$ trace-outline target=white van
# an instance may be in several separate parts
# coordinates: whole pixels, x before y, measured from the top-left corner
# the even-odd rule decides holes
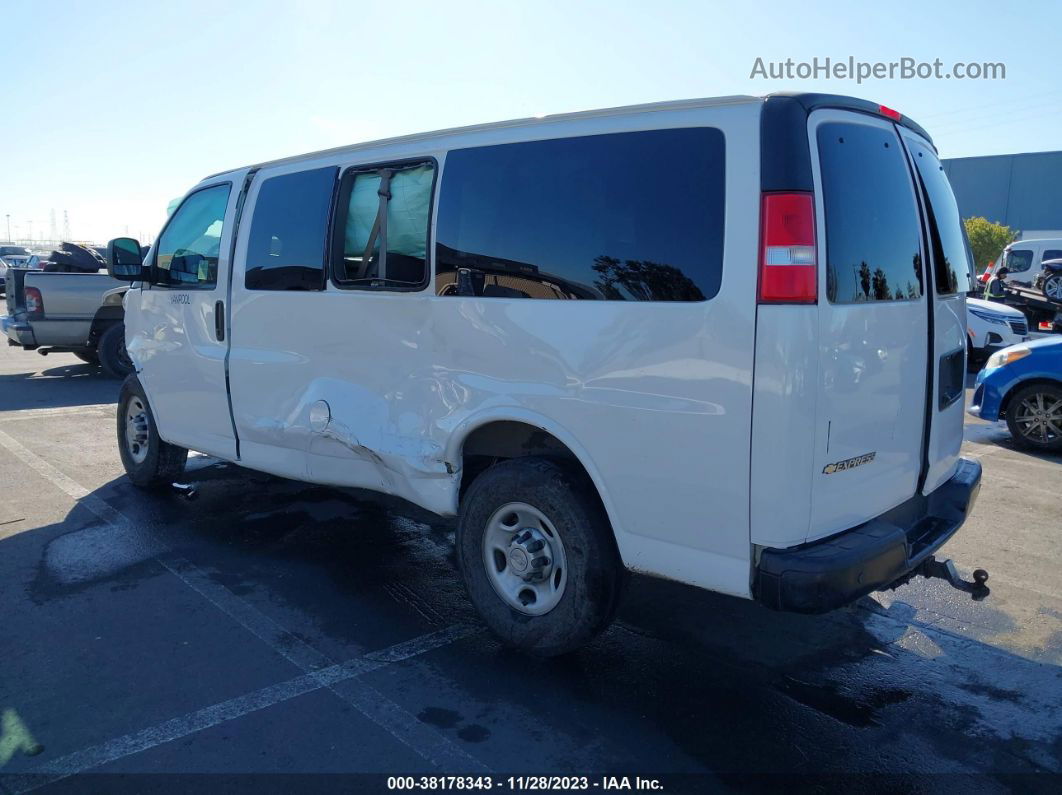
[[[203,179],[172,214],[144,264],[135,240],[111,241],[111,271],[139,284],[126,297],[127,349],[138,371],[123,385],[118,410],[118,446],[129,477],[141,487],[167,483],[179,474],[189,448],[279,476],[395,494],[440,515],[458,516],[457,557],[470,597],[488,625],[509,644],[543,655],[571,650],[605,627],[614,612],[626,568],[796,611],[823,612],[918,573],[940,573],[932,554],[962,525],[979,489],[981,465],[961,458],[966,344],[967,255],[954,199],[928,135],[894,110],[846,97],[802,94],[683,101],[532,119],[390,139],[236,169]]]
[[[1016,241],[1008,245],[987,270],[989,277],[1004,263],[1008,269],[1007,282],[1029,287],[1035,286],[1036,278],[1041,272],[1043,262],[1062,258],[1062,238],[1047,238]]]

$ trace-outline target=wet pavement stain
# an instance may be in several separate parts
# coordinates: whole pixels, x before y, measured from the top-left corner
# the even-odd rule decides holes
[[[449,709],[434,707],[427,707],[420,712],[416,717],[423,722],[444,729],[453,729],[461,722],[462,716],[458,713]]]
[[[473,724],[460,728],[457,733],[458,737],[467,742],[474,743],[480,743],[485,741],[489,738],[491,733],[486,727],[477,724]]]
[[[912,695],[908,692],[897,689],[884,689],[861,693],[855,697],[844,694],[833,683],[813,684],[786,675],[778,686],[779,690],[800,703],[847,724],[859,728],[884,725],[876,717],[877,711],[887,706],[904,702]]]

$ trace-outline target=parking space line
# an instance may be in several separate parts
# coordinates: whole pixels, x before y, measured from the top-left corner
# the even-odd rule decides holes
[[[334,661],[287,630],[252,605],[213,580],[209,575],[190,561],[179,556],[163,553],[154,558],[170,573],[304,672],[311,673],[334,666]],[[423,723],[369,685],[362,683],[335,688],[328,682],[326,687],[392,736],[431,763],[446,769],[459,769],[471,772],[490,772],[488,768],[444,735]],[[131,520],[6,433],[0,430],[0,444],[31,468],[116,530],[135,526]],[[166,546],[149,528],[142,531],[156,540],[162,548]]]
[[[148,750],[312,692],[350,682],[360,676],[448,645],[479,630],[468,625],[455,625],[450,627],[335,665],[282,682],[80,750],[37,766],[24,773],[0,775],[0,784],[13,793],[23,793]],[[482,771],[483,766],[473,761],[460,760],[453,769]],[[390,702],[382,698],[383,709]],[[439,763],[453,760],[439,759]]]
[[[93,404],[78,406],[69,406],[45,408],[25,409],[0,412],[0,422],[23,420],[44,417],[87,414],[113,414],[116,410],[116,403]]]

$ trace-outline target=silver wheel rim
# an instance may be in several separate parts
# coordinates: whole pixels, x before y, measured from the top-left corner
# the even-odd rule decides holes
[[[1055,299],[1062,300],[1062,278],[1054,278],[1048,279],[1044,286],[1044,292],[1050,297]]]
[[[1043,444],[1049,444],[1062,438],[1062,399],[1056,398],[1049,394],[1037,393],[1024,398],[1016,409],[1015,422],[1023,436],[1033,441]]]
[[[148,452],[148,422],[146,408],[139,397],[132,396],[126,405],[125,440],[128,453],[135,463],[142,463],[146,459]]]
[[[482,551],[483,563],[492,586],[500,598],[511,607],[524,614],[536,616],[546,614],[558,604],[563,595],[567,580],[567,564],[562,540],[555,527],[541,511],[526,503],[514,502],[502,506],[489,519],[483,536]]]

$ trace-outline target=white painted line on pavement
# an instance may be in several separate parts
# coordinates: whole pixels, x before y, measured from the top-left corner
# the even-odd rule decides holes
[[[277,653],[308,674],[333,666],[333,661],[217,582],[193,563],[176,555],[162,553],[154,559],[189,587],[261,640]],[[357,682],[335,688],[327,682],[323,685],[423,758],[445,770],[461,770],[469,772],[489,772],[489,768],[444,735],[420,721],[368,684]],[[132,521],[6,433],[0,430],[0,444],[31,468],[116,530],[127,532],[135,527]],[[162,547],[167,546],[146,528],[139,529]]]
[[[40,417],[48,417],[68,415],[93,414],[109,414],[114,415],[116,411],[116,404],[111,403],[107,404],[93,404],[78,406],[71,406],[15,410],[0,412],[0,422],[32,419]]]
[[[151,749],[314,691],[347,683],[362,675],[440,648],[478,631],[475,627],[457,625],[357,658],[288,680],[80,750],[41,764],[24,773],[0,776],[0,784],[13,793],[23,793]]]

